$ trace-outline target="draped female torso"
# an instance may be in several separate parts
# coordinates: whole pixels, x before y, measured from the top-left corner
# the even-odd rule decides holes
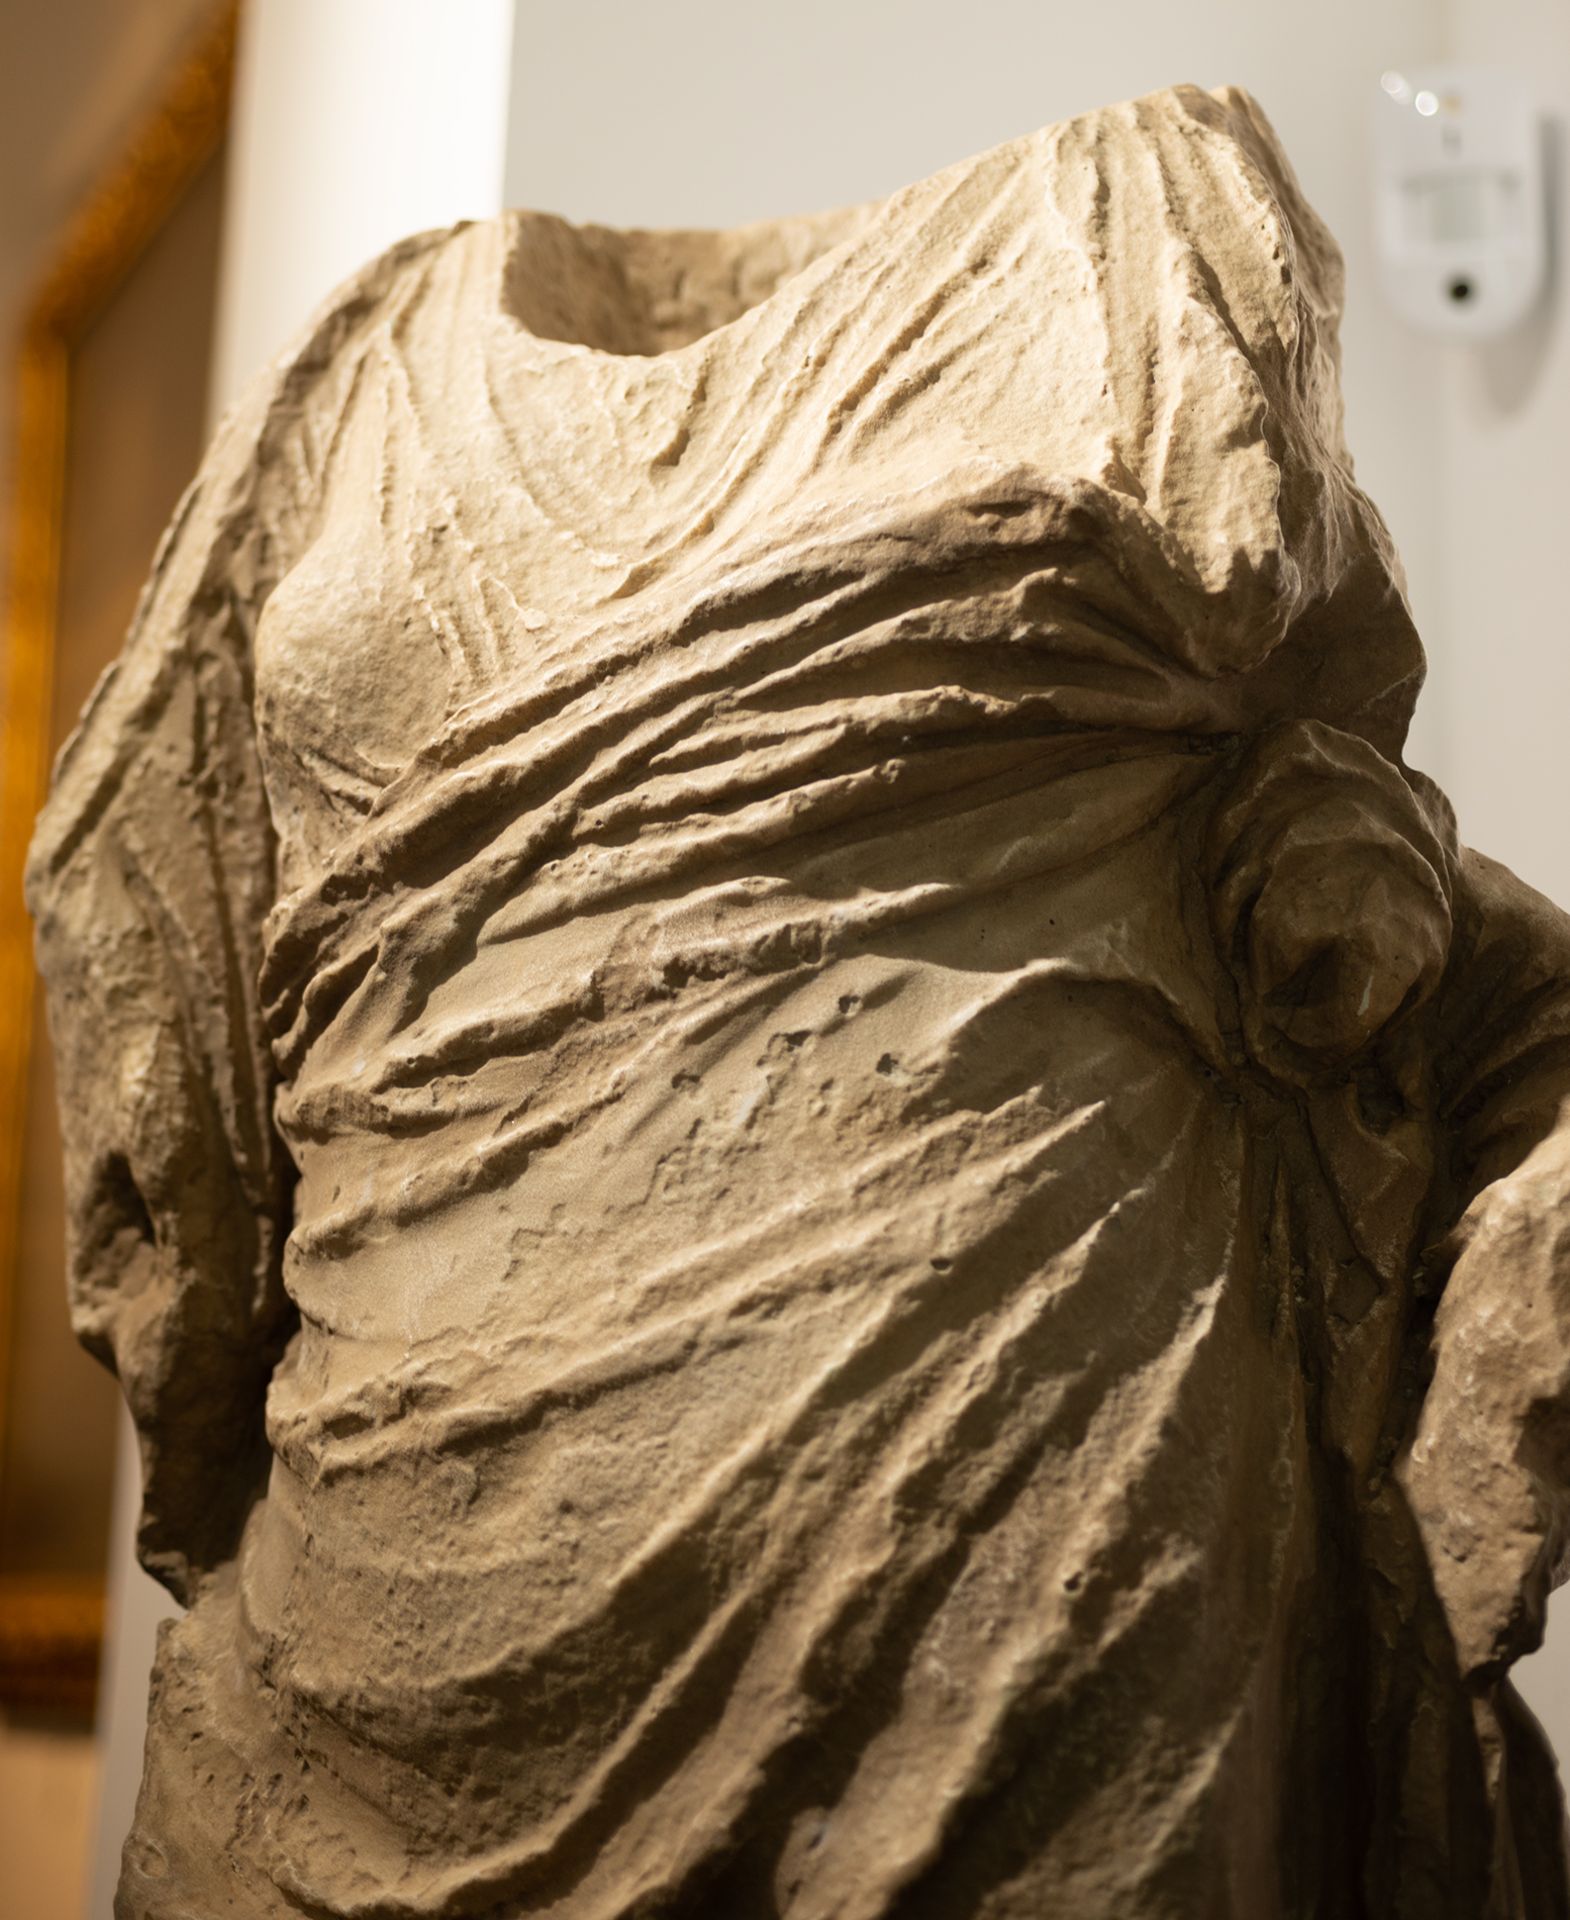
[[[1449,1829],[1457,1805],[1491,1821],[1491,1778],[1429,1584],[1387,1570],[1422,1554],[1388,1472],[1410,1420],[1419,1250],[1450,1223],[1430,1030],[1465,881],[1442,804],[1398,762],[1421,662],[1386,539],[1341,450],[1333,362],[1338,263],[1249,102],[1183,89],[1019,141],[866,210],[728,235],[615,235],[525,214],[408,244],[347,290],[227,434],[167,548],[127,662],[87,717],[35,856],[34,900],[69,934],[72,862],[107,838],[158,987],[103,994],[124,1118],[77,1148],[80,1218],[100,1221],[128,1182],[178,1247],[151,1288],[123,1285],[129,1253],[78,1276],[83,1325],[118,1350],[152,1437],[151,1555],[196,1601],[166,1645],[125,1910],[172,1916],[205,1884],[254,1914],[1158,1915],[1477,1912],[1497,1850]],[[245,1513],[244,1479],[203,1491],[211,1359],[267,1392],[268,1483],[243,1532],[194,1545],[184,1511]],[[213,1149],[165,1143],[147,1088],[201,1082]],[[153,847],[138,781],[180,794],[186,841]],[[259,1225],[238,1255],[204,1226],[239,1195]],[[195,1194],[210,1149],[230,1184]]]

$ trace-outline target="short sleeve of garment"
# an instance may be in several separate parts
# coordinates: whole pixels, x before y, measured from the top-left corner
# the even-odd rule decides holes
[[[257,994],[264,919],[274,899],[275,843],[254,728],[251,640],[262,605],[310,531],[315,465],[304,398],[332,389],[415,240],[390,253],[341,290],[225,422],[164,538],[122,654],[103,678],[60,757],[28,860],[27,889],[57,1066],[65,1160],[70,1302],[77,1335],[118,1374],[139,1430],[145,1488],[139,1547],[145,1565],[182,1597],[199,1574],[227,1557],[266,1465],[262,1398],[290,1319],[279,1267],[288,1223],[289,1161],[273,1125],[274,1073]]]
[[[1570,919],[1496,863],[1469,851],[1461,858],[1457,955],[1441,1010],[1440,1075],[1457,1218],[1434,1257],[1442,1283],[1429,1344],[1427,1385],[1400,1474],[1452,1632],[1460,1670],[1475,1686],[1488,1685],[1541,1640],[1548,1590],[1563,1577],[1570,1522],[1570,1478],[1562,1433],[1570,1387],[1570,1271],[1564,1227],[1570,1193]]]

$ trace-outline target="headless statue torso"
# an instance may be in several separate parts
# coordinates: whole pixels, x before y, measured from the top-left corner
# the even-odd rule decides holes
[[[621,235],[526,214],[408,242],[343,291],[225,428],[166,543],[129,644],[62,759],[29,876],[62,1071],[78,1330],[118,1364],[147,1448],[143,1556],[192,1606],[164,1643],[122,1913],[824,1920],[1549,1915],[1567,1911],[1553,1764],[1501,1675],[1538,1627],[1556,1523],[1528,1438],[1553,1368],[1552,1299],[1557,1100],[1570,1086],[1564,923],[1456,841],[1443,801],[1399,757],[1422,662],[1384,527],[1350,478],[1334,371],[1340,263],[1250,101],[1185,88],[1018,140],[867,209],[719,235]]]

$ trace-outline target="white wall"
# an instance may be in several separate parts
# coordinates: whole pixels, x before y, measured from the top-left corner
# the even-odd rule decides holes
[[[1570,548],[1570,294],[1564,282],[1570,252],[1570,195],[1566,175],[1566,129],[1570,122],[1570,4],[1565,0],[1451,0],[1454,58],[1514,66],[1532,78],[1549,120],[1557,202],[1554,212],[1558,283],[1550,302],[1514,336],[1488,348],[1446,350],[1441,389],[1440,595],[1446,609],[1445,697],[1466,726],[1453,728],[1442,770],[1466,839],[1510,865],[1527,880],[1570,907],[1570,845],[1565,774],[1570,760],[1570,617],[1567,613],[1566,566]]]

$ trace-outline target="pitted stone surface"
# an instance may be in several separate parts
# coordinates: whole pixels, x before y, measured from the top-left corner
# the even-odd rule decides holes
[[[163,1642],[122,1915],[930,1920],[1546,1916],[1566,1912],[1558,1786],[1505,1670],[1537,1634],[1564,1522],[1570,943],[1560,915],[1457,843],[1445,803],[1400,757],[1422,661],[1389,540],[1343,449],[1336,365],[1340,260],[1247,97],[1179,88],[1023,138],[864,209],[720,234],[621,234],[527,213],[409,241],[364,271],[226,423],[160,554],[131,638],[62,757],[29,868],[66,1111],[77,1328],[119,1371],[145,1443],[144,1559],[191,1607]]]

